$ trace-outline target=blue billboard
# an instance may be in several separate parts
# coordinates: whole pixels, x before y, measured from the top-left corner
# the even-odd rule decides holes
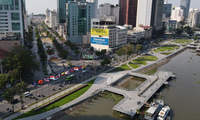
[[[108,45],[108,43],[109,39],[107,38],[93,37],[91,37],[91,44],[95,44],[104,45]]]

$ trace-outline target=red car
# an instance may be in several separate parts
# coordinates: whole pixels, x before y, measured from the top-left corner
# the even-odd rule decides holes
[[[95,69],[91,67],[90,70],[91,70]]]

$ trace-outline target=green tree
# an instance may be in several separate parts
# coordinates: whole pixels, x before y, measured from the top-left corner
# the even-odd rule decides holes
[[[32,56],[30,52],[23,46],[16,46],[14,47],[13,47],[8,57],[4,59],[2,63],[4,67],[5,70],[8,71],[16,69],[21,72],[21,78],[24,80],[29,77],[33,75],[32,71],[35,70],[39,70],[39,61],[36,60],[36,56]]]
[[[68,58],[67,56],[67,59],[70,63],[70,60],[73,58],[69,56]]]
[[[100,51],[96,51],[95,53],[98,57],[101,56],[102,53]]]
[[[122,48],[116,51],[117,56],[118,55],[121,56],[125,54],[126,54],[126,49]]]
[[[9,81],[8,80],[8,76],[5,74],[0,74],[0,88],[2,88],[6,86],[6,85]]]
[[[21,108],[23,108],[23,94],[27,89],[27,85],[24,81],[20,83],[17,83],[16,87],[15,85],[16,93],[20,96]]]
[[[194,40],[198,39],[197,38],[197,36],[194,36]]]
[[[90,51],[94,51],[94,48],[92,47],[90,47]]]
[[[137,54],[141,49],[142,51],[143,47],[141,44],[137,44],[136,47]]]
[[[3,92],[3,96],[8,103],[12,104],[12,107],[13,112],[14,114],[14,104],[11,103],[13,103],[14,95],[15,97],[15,91],[16,93],[15,87],[10,87],[12,88],[5,89],[7,90]]]
[[[181,21],[179,22],[181,25],[185,25],[185,21]]]
[[[106,50],[104,49],[103,50],[102,48],[101,53],[103,56],[106,52]]]
[[[77,55],[81,52],[77,49],[74,51],[76,55]]]
[[[110,59],[108,57],[104,57],[104,59],[101,63],[101,66],[103,66],[111,63]]]
[[[10,70],[7,74],[8,77],[10,82],[10,83],[14,84],[13,83],[19,82],[20,78],[20,74],[19,69],[12,69],[14,70]]]
[[[177,28],[176,30],[176,34],[181,34],[183,31],[181,29]]]

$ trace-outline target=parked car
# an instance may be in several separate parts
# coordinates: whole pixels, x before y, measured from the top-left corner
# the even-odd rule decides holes
[[[91,67],[90,70],[93,70],[95,68]]]
[[[19,100],[17,99],[13,99],[13,102],[12,100],[11,104],[15,104],[19,102]]]
[[[27,91],[27,92],[24,93],[24,96],[27,97],[31,95],[31,93]]]

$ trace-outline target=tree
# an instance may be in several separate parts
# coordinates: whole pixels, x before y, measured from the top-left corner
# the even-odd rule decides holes
[[[185,26],[185,21],[180,21],[179,23],[183,26],[184,24]]]
[[[159,42],[162,42],[164,40],[161,38],[160,37]]]
[[[14,87],[16,88],[16,93],[20,96],[21,108],[23,108],[23,94],[27,89],[27,85],[24,81],[20,83],[16,83],[18,84]]]
[[[5,89],[7,90],[3,92],[3,96],[8,103],[12,104],[12,107],[13,112],[14,114],[14,104],[11,103],[13,103],[13,101],[15,94],[16,90],[15,92],[15,87],[10,87],[12,88]]]
[[[126,54],[126,49],[122,48],[116,51],[117,56],[118,55],[121,56],[125,54]]]
[[[70,60],[73,58],[69,56],[68,58],[67,56],[67,59],[70,63]]]
[[[181,34],[183,31],[181,29],[177,28],[176,30],[176,34]]]
[[[92,47],[90,47],[90,51],[94,51],[94,48]]]
[[[8,80],[8,76],[5,74],[0,74],[0,88],[2,88],[6,86],[6,85],[9,81]]]
[[[102,48],[101,53],[103,56],[106,52],[106,50],[104,49],[103,50]]]
[[[184,31],[187,32],[188,32],[192,29],[188,26],[186,26],[185,28],[184,26]]]
[[[197,36],[194,36],[194,40],[198,39],[197,38]]]
[[[77,49],[74,51],[76,55],[77,55],[81,52]]]
[[[14,70],[10,70],[7,74],[9,80],[11,84],[14,83],[18,82],[20,79],[20,74],[19,69],[12,69]]]
[[[195,33],[191,30],[186,33],[188,34],[193,34]]]
[[[136,47],[137,54],[138,52],[139,51],[143,49],[143,46],[140,44],[137,44]]]
[[[95,53],[98,57],[101,56],[102,53],[100,51],[96,51]]]
[[[110,59],[108,57],[104,57],[104,59],[101,63],[101,66],[103,66],[111,63]]]
[[[23,46],[16,46],[14,47],[13,47],[8,57],[4,59],[2,63],[4,67],[5,70],[8,71],[16,69],[21,72],[21,78],[24,80],[29,77],[33,75],[32,71],[35,70],[39,70],[39,61],[37,61],[36,56],[32,56],[30,52]]]

